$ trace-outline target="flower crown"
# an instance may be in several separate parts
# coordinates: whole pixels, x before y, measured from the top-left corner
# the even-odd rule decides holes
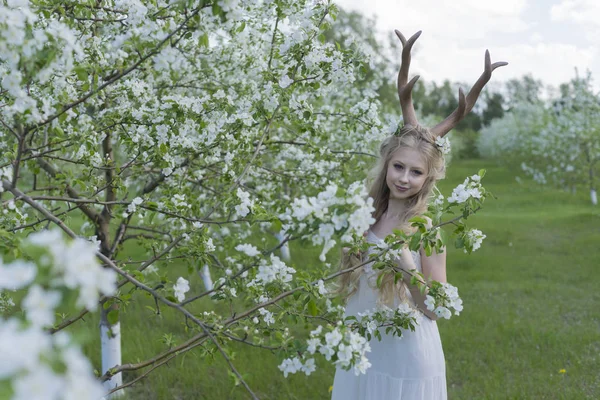
[[[451,145],[449,140],[447,137],[437,136],[434,141],[431,140],[424,135],[420,135],[420,138],[425,141],[436,147],[443,155],[449,154],[451,150]],[[399,124],[398,127],[394,133],[394,136],[402,136],[400,132],[401,132],[401,127]]]

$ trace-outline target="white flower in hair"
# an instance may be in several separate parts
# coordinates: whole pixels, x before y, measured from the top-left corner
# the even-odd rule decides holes
[[[437,137],[435,143],[440,149],[443,155],[444,154],[445,155],[450,153],[451,149],[449,138]]]

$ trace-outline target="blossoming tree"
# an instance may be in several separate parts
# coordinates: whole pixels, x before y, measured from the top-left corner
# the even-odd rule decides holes
[[[597,205],[596,184],[600,162],[600,97],[594,92],[591,82],[591,74],[584,77],[577,76],[567,84],[561,85],[561,94],[546,101],[522,102],[515,104],[512,110],[499,119],[493,120],[488,127],[483,128],[479,143],[480,152],[486,157],[500,157],[506,161],[520,165],[522,170],[536,181],[542,184],[553,183],[560,187],[574,191],[577,186],[584,186],[588,188],[592,204]]]
[[[27,399],[31,388],[42,388],[58,373],[68,381],[70,370],[91,371],[63,331],[97,308],[101,308],[103,340],[115,358],[103,354],[102,377],[106,391],[115,392],[135,382],[121,383],[120,372],[148,368],[139,379],[186,351],[219,352],[246,390],[256,397],[228,356],[223,339],[278,349],[284,354],[304,354],[303,358],[287,358],[280,367],[284,373],[315,370],[314,353],[359,373],[367,368],[368,337],[380,334],[376,327],[387,326],[400,335],[418,321],[413,309],[375,310],[362,320],[341,324],[339,310],[326,299],[326,282],[347,271],[333,272],[326,262],[329,250],[342,241],[364,248],[361,236],[371,223],[372,205],[355,171],[371,161],[371,145],[393,131],[381,127],[376,88],[386,77],[376,72],[374,55],[366,42],[348,36],[342,44],[326,40],[324,33],[334,24],[337,8],[328,1],[159,0],[150,2],[123,0],[94,2],[43,0],[8,0],[0,3],[0,130],[2,206],[0,244],[4,259],[0,281],[2,304],[12,316],[0,325],[0,359],[23,350],[30,358],[0,372],[0,393]],[[131,286],[151,295],[159,305],[173,309],[195,325],[187,341],[140,363],[121,363],[118,332],[121,307],[139,296]],[[400,250],[403,240],[430,250],[442,246],[437,234],[447,210],[461,208],[453,222],[462,248],[476,250],[484,236],[466,228],[464,219],[477,210],[487,194],[479,182],[482,174],[469,178],[449,199],[439,198],[432,208],[433,228],[427,229],[423,220],[415,220],[418,235],[391,237],[382,252],[381,273],[398,273],[387,253]],[[322,248],[321,264],[298,271],[277,257],[279,247],[298,239]],[[307,344],[293,342],[281,319],[285,314],[304,321],[308,315],[328,315],[333,323],[315,327]],[[453,286],[433,283],[427,303],[443,317],[463,307]],[[216,280],[210,291],[180,276],[173,285],[163,270],[170,264],[194,270],[207,265]],[[232,304],[232,314],[191,313],[189,304],[206,297]],[[26,317],[11,314],[11,289],[28,291],[20,306]],[[67,397],[64,391],[46,398],[94,398],[100,389]],[[44,347],[32,350],[16,337],[26,333]],[[142,249],[145,259],[132,261],[127,255],[131,248]],[[254,238],[269,237],[274,232],[283,238],[271,246]],[[58,306],[72,311],[56,320]],[[41,231],[51,224],[64,233]],[[269,327],[270,337],[254,333]]]

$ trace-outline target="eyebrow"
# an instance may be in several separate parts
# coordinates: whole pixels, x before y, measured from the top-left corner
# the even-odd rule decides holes
[[[423,171],[424,169],[425,171],[425,167],[419,166],[411,166],[411,169],[415,169]],[[403,166],[407,165],[403,162],[398,160],[392,160],[392,163],[395,164],[402,164]]]

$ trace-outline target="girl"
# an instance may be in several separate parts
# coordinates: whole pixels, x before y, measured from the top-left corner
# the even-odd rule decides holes
[[[410,275],[405,273],[402,281],[395,284],[393,275],[387,274],[378,289],[375,283],[377,275],[370,263],[340,277],[340,290],[345,291],[347,301],[345,314],[354,316],[383,304],[395,308],[401,303],[406,303],[423,313],[414,331],[404,331],[402,337],[382,335],[382,341],[374,340],[370,341],[371,351],[368,356],[371,367],[362,375],[356,376],[352,370],[348,371],[338,368],[334,380],[332,400],[441,400],[447,398],[444,355],[434,313],[430,312],[425,305],[426,296],[417,287],[410,284]],[[506,64],[502,62],[491,64],[489,54],[486,50],[485,71],[466,97],[459,90],[459,106],[451,116],[430,130],[419,126],[411,99],[411,90],[418,76],[407,83],[411,47],[422,32],[413,35],[407,42],[399,31],[395,31],[403,45],[402,63],[398,77],[398,89],[405,125],[396,135],[386,138],[380,146],[380,162],[375,168],[369,194],[374,200],[374,223],[366,234],[366,239],[375,245],[397,228],[412,233],[408,219],[427,212],[427,202],[435,187],[436,182],[444,177],[445,165],[440,138],[453,128],[472,108],[481,90],[490,78],[493,69]],[[417,269],[428,280],[446,282],[446,252],[434,253],[427,257],[424,251],[412,252],[406,248],[396,261],[400,269],[407,271]],[[360,258],[345,252],[342,257],[342,270],[367,260],[368,254]],[[372,246],[368,253],[376,251]]]

